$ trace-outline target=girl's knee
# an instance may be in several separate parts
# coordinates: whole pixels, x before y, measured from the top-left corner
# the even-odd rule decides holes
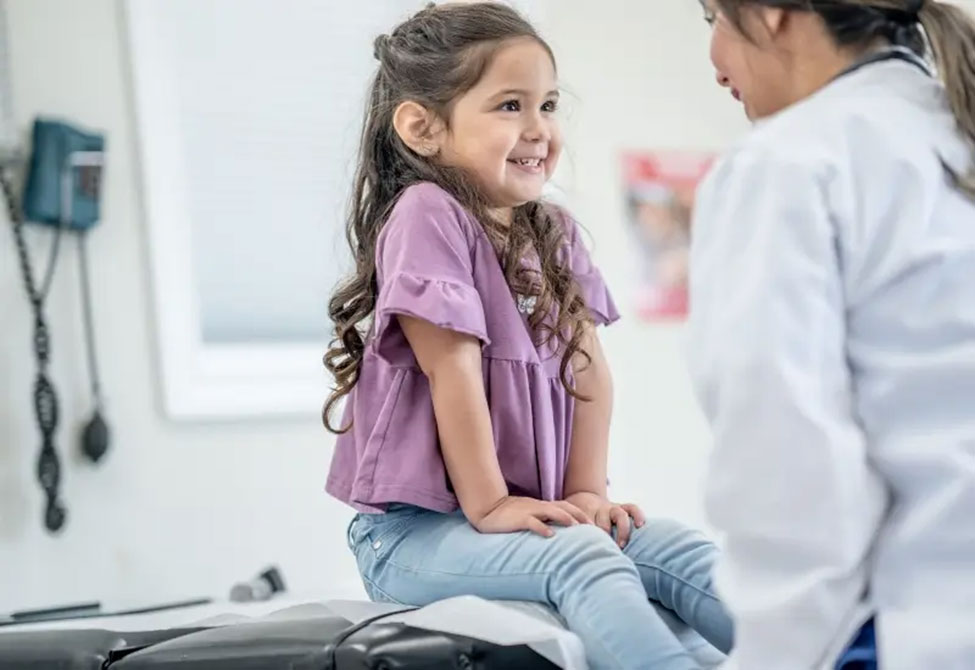
[[[552,571],[560,571],[564,573],[597,569],[606,573],[635,570],[632,562],[623,552],[610,535],[596,525],[581,525],[559,529],[554,537],[550,539]]]
[[[652,518],[647,520],[641,530],[646,529],[650,532],[658,535],[676,538],[689,538],[691,537],[704,538],[703,534],[698,530],[691,527],[679,521],[668,518]]]
[[[718,554],[717,546],[701,532],[676,521],[675,520],[649,520],[642,528],[634,528],[628,544],[624,549],[625,554],[636,563],[643,566],[655,566],[662,567],[678,565],[687,570],[710,570]]]
[[[680,522],[670,519],[650,519],[641,527],[631,529],[630,546],[634,548],[644,546],[665,550],[677,547],[684,549],[699,548],[709,550],[714,549],[714,545],[705,534]]]
[[[581,553],[594,553],[610,555],[618,555],[622,553],[610,535],[597,526],[588,524],[577,525],[558,529],[554,537],[549,540],[555,547],[557,551],[573,555],[577,555]]]
[[[607,583],[625,584],[627,588],[640,588],[640,577],[635,565],[620,549],[609,534],[594,525],[579,525],[557,530],[555,537],[548,540],[551,552],[547,564],[549,603],[560,609],[568,598],[587,598],[592,589],[604,589]]]

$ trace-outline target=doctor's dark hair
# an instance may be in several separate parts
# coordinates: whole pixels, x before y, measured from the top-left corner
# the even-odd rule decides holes
[[[906,47],[922,58],[933,57],[933,62],[945,86],[950,106],[959,127],[972,148],[973,165],[967,174],[962,175],[949,171],[957,186],[968,195],[975,198],[975,20],[961,8],[938,0],[713,0],[740,31],[747,36],[742,19],[742,9],[757,5],[818,13],[838,46],[867,48],[879,39],[884,39],[893,45]],[[928,54],[928,43],[933,54]]]
[[[356,266],[331,295],[327,310],[336,330],[323,361],[336,382],[323,407],[323,422],[330,432],[345,432],[351,426],[335,427],[330,418],[338,402],[351,392],[357,382],[377,301],[376,249],[378,236],[399,196],[411,185],[427,181],[439,185],[477,218],[495,248],[512,291],[537,298],[528,323],[541,342],[555,341],[562,352],[561,379],[570,394],[577,397],[569,378],[569,366],[576,354],[587,357],[581,346],[590,315],[568,263],[566,222],[555,209],[535,200],[514,209],[510,226],[487,215],[489,205],[473,178],[458,169],[441,165],[436,159],[416,153],[401,140],[392,124],[397,107],[406,100],[421,104],[448,127],[453,103],[477,84],[498,52],[513,39],[533,39],[555,63],[553,52],[530,23],[511,7],[497,2],[461,2],[427,6],[387,34],[374,39],[373,54],[379,64],[369,89],[345,234]],[[538,259],[539,272],[527,271],[522,261],[528,256]]]

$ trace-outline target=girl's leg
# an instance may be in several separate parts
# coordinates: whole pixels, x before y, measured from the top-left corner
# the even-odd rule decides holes
[[[718,554],[717,548],[700,533],[671,520],[649,519],[642,528],[633,528],[628,545],[624,549],[624,553],[636,565],[648,597],[674,612],[687,624],[722,652],[729,653],[733,642],[733,627],[731,618],[716,595],[712,583],[712,570]]]
[[[608,534],[589,524],[557,529],[554,537],[547,539],[528,532],[508,534],[480,534],[458,513],[447,515],[406,507],[384,515],[360,517],[349,533],[367,589],[373,598],[421,606],[440,599],[469,594],[491,599],[536,601],[553,605],[583,642],[592,668],[650,668],[657,670],[697,668],[695,662],[648,601],[633,562],[622,553]]]

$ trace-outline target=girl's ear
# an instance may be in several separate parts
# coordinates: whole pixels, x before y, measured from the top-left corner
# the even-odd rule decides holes
[[[400,139],[412,150],[419,155],[429,158],[435,157],[440,151],[440,141],[442,137],[442,125],[437,116],[416,101],[405,101],[398,106],[393,115],[393,126]]]

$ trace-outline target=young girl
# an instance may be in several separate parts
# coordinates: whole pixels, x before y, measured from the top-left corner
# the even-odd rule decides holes
[[[760,124],[719,163],[699,192],[694,230],[690,335],[695,382],[716,440],[707,486],[708,512],[727,545],[716,577],[737,621],[735,660],[741,668],[810,668],[839,661],[842,667],[898,669],[975,668],[975,265],[975,23],[960,7],[932,0],[705,0],[708,19],[713,25],[712,56],[719,80]],[[855,636],[855,648],[842,656],[839,651]]]
[[[325,408],[326,426],[340,433],[326,490],[359,511],[349,534],[366,588],[373,599],[420,605],[461,594],[552,604],[581,638],[594,668],[689,668],[697,666],[660,617],[651,600],[670,609],[723,652],[731,647],[731,623],[711,589],[710,571],[716,551],[704,538],[669,521],[645,521],[637,506],[611,504],[606,497],[608,432],[612,398],[609,372],[593,327],[619,318],[609,294],[584,249],[574,221],[538,200],[558,161],[562,141],[555,115],[559,96],[552,51],[527,22],[507,6],[490,3],[430,6],[374,42],[379,66],[368,103],[348,232],[357,270],[338,290],[329,304],[338,337],[324,360],[338,383]],[[329,412],[344,395],[349,397],[340,426],[333,426]]]

